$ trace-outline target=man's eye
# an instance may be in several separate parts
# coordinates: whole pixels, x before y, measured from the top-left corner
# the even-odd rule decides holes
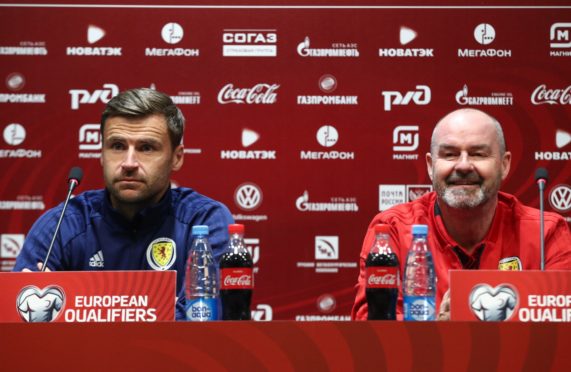
[[[154,148],[150,145],[142,145],[140,148],[141,151],[146,152],[150,152],[154,150]]]
[[[116,142],[114,143],[112,143],[110,147],[112,148],[110,149],[117,150],[122,150],[124,147],[122,143]]]

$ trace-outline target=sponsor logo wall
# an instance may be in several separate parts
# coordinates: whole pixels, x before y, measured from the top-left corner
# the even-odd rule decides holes
[[[489,112],[503,124],[509,151],[513,153],[512,170],[502,189],[537,208],[538,200],[532,171],[541,165],[551,172],[546,191],[546,210],[562,214],[571,224],[571,75],[571,10],[566,8],[518,9],[426,9],[400,8],[290,9],[247,9],[165,7],[155,16],[156,9],[118,7],[114,8],[28,7],[24,8],[2,7],[0,21],[6,31],[0,35],[0,198],[0,270],[10,270],[32,224],[43,213],[63,200],[67,173],[74,164],[83,167],[86,176],[78,192],[102,187],[100,116],[105,104],[122,90],[147,86],[167,93],[179,105],[187,120],[184,138],[185,163],[172,182],[224,202],[237,222],[246,224],[246,244],[253,255],[256,275],[252,314],[254,320],[348,320],[358,273],[358,259],[366,228],[375,214],[433,191],[424,165],[433,127],[440,117],[454,108],[471,107]],[[168,267],[178,258],[173,255],[164,263],[150,254],[148,259],[158,268]],[[99,252],[89,259],[92,268],[104,268],[104,255]],[[59,32],[52,24],[66,24],[66,32]],[[154,243],[168,247],[168,240]]]

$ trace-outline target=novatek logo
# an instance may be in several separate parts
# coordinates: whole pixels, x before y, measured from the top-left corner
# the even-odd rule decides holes
[[[356,44],[352,43],[347,44],[343,43],[333,43],[330,48],[310,48],[310,38],[306,36],[302,42],[298,44],[297,49],[298,54],[303,57],[359,57],[359,52]]]
[[[315,260],[339,260],[339,236],[315,236]]]
[[[564,152],[550,151],[544,152],[535,152],[535,160],[562,160],[566,161],[571,160],[571,151]],[[556,148],[560,149],[568,145],[571,141],[571,134],[563,130],[557,129],[555,137]]]
[[[281,86],[278,84],[267,84],[263,83],[257,84],[251,88],[234,88],[234,84],[229,83],[221,89],[218,95],[218,103],[223,104],[233,103],[240,104],[274,104],[277,100],[277,89]]]
[[[220,159],[247,160],[276,160],[276,150],[221,150],[220,155]],[[257,142],[260,137],[258,133],[250,129],[244,128],[242,132],[242,146],[248,147]]]
[[[25,79],[23,75],[19,73],[12,73],[7,76],[6,81],[6,85],[10,91],[18,91],[20,90],[24,87],[25,83]]]
[[[571,49],[571,39],[570,35],[571,27],[571,23],[555,23],[551,26],[550,33],[550,47],[557,50],[550,50],[550,56],[555,57],[567,56],[571,56],[571,51],[564,51],[559,49]]]
[[[533,105],[549,104],[553,105],[557,104],[566,105],[571,105],[571,84],[565,88],[557,89],[548,89],[546,84],[541,84],[534,90],[531,96],[531,101]]]
[[[0,258],[4,259],[9,258],[9,259],[17,257],[23,246],[24,242],[25,234],[0,234]]]
[[[11,123],[13,124],[8,124],[5,128],[3,133],[3,137],[6,143],[12,146],[17,146],[24,142],[26,137],[26,133],[25,129],[22,125],[15,123]]]
[[[232,57],[277,57],[277,34],[275,29],[226,29],[223,33],[223,56]]]
[[[379,51],[379,57],[417,57],[421,58],[426,57],[434,57],[434,49],[430,48],[380,48]],[[416,31],[410,28],[401,25],[400,31],[399,38],[400,45],[404,46],[410,43],[415,40],[418,35]]]
[[[122,47],[94,47],[74,46],[72,47],[66,47],[66,54],[69,56],[122,56]],[[94,44],[104,38],[106,34],[105,30],[97,26],[93,25],[89,25],[87,31],[87,42],[90,44]]]
[[[419,198],[425,194],[432,191],[432,185],[407,185],[401,184],[399,185],[379,185],[379,211],[384,211],[395,205],[413,201]]]
[[[113,84],[104,84],[103,87],[105,89],[94,90],[92,94],[88,90],[82,89],[72,89],[68,91],[71,96],[71,110],[78,110],[80,104],[94,104],[99,101],[105,104],[107,103],[115,96],[119,93],[119,89],[117,85]]]
[[[197,49],[191,49],[179,47],[177,48],[158,48],[154,47],[150,48],[148,46],[145,50],[145,56],[154,57],[198,57],[201,52]],[[175,22],[171,22],[164,25],[161,31],[161,36],[164,42],[171,45],[178,44],[183,39],[184,31],[181,25]]]
[[[513,314],[518,302],[518,295],[514,288],[510,285],[506,284],[502,284],[496,287],[492,287],[487,284],[477,284],[472,290],[469,298],[471,310],[478,319],[482,321],[504,321],[509,319]]]
[[[404,95],[397,91],[384,91],[381,93],[384,99],[384,111],[391,111],[393,105],[408,105],[411,101],[418,105],[427,105],[431,100],[431,90],[429,86],[423,85],[417,85],[415,90],[406,92]]]
[[[18,146],[22,144],[26,138],[26,131],[24,126],[20,124],[16,123],[11,123],[6,126],[3,131],[3,138],[6,144],[13,146]],[[42,154],[42,150],[20,149],[0,149],[0,158],[41,158]]]
[[[506,49],[490,49],[458,49],[458,57],[465,58],[507,57],[511,57],[513,51]],[[483,23],[476,26],[473,33],[475,40],[480,44],[484,46],[491,44],[496,39],[496,32],[494,28],[491,24]]]
[[[300,105],[358,105],[358,96],[330,95],[299,95],[297,98],[297,104]],[[320,77],[318,81],[318,86],[321,91],[327,94],[331,93],[337,89],[337,79],[333,75],[327,74]]]
[[[21,41],[18,46],[0,46],[0,55],[21,56],[44,56],[48,54],[45,42],[41,41],[37,41],[33,42],[29,41]]]
[[[251,182],[242,184],[235,190],[234,197],[237,206],[243,210],[248,211],[252,211],[258,208],[261,204],[263,199],[263,195],[261,189],[255,184]]]
[[[273,320],[273,310],[271,306],[266,304],[258,304],[255,310],[251,310],[251,319],[255,321],[269,321]]]
[[[571,187],[567,185],[558,185],[552,189],[549,197],[549,201],[552,208],[562,213],[566,213],[571,211]]]
[[[46,103],[46,94],[31,93],[0,93],[0,103]],[[25,79],[23,75],[19,73],[10,73],[6,78],[6,87],[11,91],[19,91],[24,87],[25,83]]]
[[[302,212],[358,212],[359,208],[355,197],[332,197],[329,202],[309,202],[309,194],[306,189],[301,196],[297,198],[295,204],[297,209]]]
[[[419,125],[402,125],[396,127],[393,131],[393,151],[395,152],[393,155],[393,160],[418,160],[418,154],[408,154],[409,152],[413,152],[417,150],[419,145]]]
[[[102,145],[100,129],[100,124],[85,124],[80,127],[79,133],[79,148],[80,152],[78,154],[79,158],[100,158],[101,154]]]
[[[23,288],[17,296],[17,310],[23,320],[27,322],[50,322],[56,319],[63,309],[65,304],[65,293],[59,286],[51,285],[41,289],[35,286],[28,286]]]
[[[505,106],[509,105],[513,105],[513,97],[512,93],[492,93],[488,96],[468,96],[468,86],[464,85],[463,89],[457,92],[455,97],[458,104],[463,105],[469,105],[473,106],[478,105]]]
[[[325,125],[318,129],[316,137],[319,144],[324,147],[329,147],[333,146],[337,143],[339,136],[337,131],[335,127],[329,125]]]

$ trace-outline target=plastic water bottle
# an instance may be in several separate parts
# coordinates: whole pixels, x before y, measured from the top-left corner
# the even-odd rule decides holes
[[[436,311],[435,306],[435,274],[433,258],[428,246],[427,241],[428,226],[424,225],[412,225],[412,232],[413,237],[410,249],[407,256],[403,284],[403,292],[404,320],[411,321],[424,321],[435,320]]]
[[[186,268],[185,284],[186,304],[186,318],[190,321],[209,321],[218,319],[218,278],[217,267],[207,238],[209,231],[208,226],[202,225],[197,225],[192,227],[192,235],[194,239],[190,250]]]

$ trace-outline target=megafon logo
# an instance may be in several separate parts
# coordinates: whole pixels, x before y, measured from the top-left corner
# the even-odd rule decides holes
[[[474,30],[474,37],[477,42],[483,45],[491,44],[494,40],[496,35],[494,27],[490,24],[482,23],[477,26]]]
[[[180,24],[173,22],[171,22],[164,25],[161,31],[161,36],[164,41],[169,44],[175,44],[179,43],[182,39],[184,35],[184,30]]]
[[[91,94],[88,90],[82,89],[72,89],[68,91],[71,96],[71,110],[78,110],[80,104],[94,104],[99,101],[105,104],[107,103],[115,96],[119,93],[119,89],[117,85],[113,84],[104,84],[102,89],[94,90]]]
[[[3,135],[4,139],[6,143],[12,146],[17,146],[23,143],[26,137],[26,132],[25,128],[21,125],[16,123],[12,123],[7,125],[4,130]]]
[[[338,132],[335,127],[329,125],[325,125],[318,129],[316,136],[318,142],[321,146],[326,147],[330,147],[334,146],[337,142],[339,138]]]
[[[417,85],[415,90],[406,92],[404,95],[397,91],[383,91],[382,95],[384,99],[384,111],[391,111],[393,105],[408,105],[411,101],[418,105],[427,105],[431,100],[431,91],[429,86],[423,85]]]

